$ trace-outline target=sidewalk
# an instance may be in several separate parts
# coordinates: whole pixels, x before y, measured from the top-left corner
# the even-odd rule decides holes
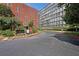
[[[61,31],[49,30],[42,30],[46,32],[48,31],[49,33],[49,31],[52,32],[58,32],[63,33],[68,31]]]
[[[38,33],[28,34],[23,35],[25,34],[22,35],[18,35],[11,37],[6,37],[0,40],[2,41],[13,40],[19,39],[22,38],[26,38],[34,36],[39,34],[41,32],[36,32]]]

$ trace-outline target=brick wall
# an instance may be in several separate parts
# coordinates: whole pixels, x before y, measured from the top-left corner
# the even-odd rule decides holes
[[[34,24],[35,27],[38,28],[38,11],[35,9],[31,7],[26,5],[27,4],[19,3],[5,3],[5,5],[9,6],[11,9],[13,13],[18,20],[20,20],[23,25],[28,25],[28,22],[31,20],[33,20]]]

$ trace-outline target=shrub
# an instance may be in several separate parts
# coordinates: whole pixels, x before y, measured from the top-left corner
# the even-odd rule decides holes
[[[2,31],[1,34],[4,36],[9,36],[7,37],[14,36],[14,32],[10,30],[4,30],[6,31]]]
[[[7,30],[8,29],[15,30],[16,28],[17,27],[21,25],[19,20],[18,22],[15,17],[0,17],[0,30]]]
[[[2,30],[0,30],[0,36],[2,34]]]
[[[32,27],[32,32],[34,33],[38,32],[37,31],[35,27]]]
[[[40,27],[37,29],[40,31],[42,31],[42,28]]]
[[[33,20],[30,20],[29,25],[28,23],[29,27],[33,27],[34,25]]]
[[[16,28],[16,34],[20,33],[24,33],[25,31],[23,26],[18,27],[20,28]]]
[[[73,28],[68,28],[67,31],[76,31],[76,28],[72,27]],[[77,31],[79,31],[79,28],[77,28]]]

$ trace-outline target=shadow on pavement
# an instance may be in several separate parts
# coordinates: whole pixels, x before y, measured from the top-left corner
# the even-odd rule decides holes
[[[57,35],[53,36],[59,40],[67,42],[72,44],[75,45],[79,46],[79,39],[74,39],[74,38],[63,33],[59,34],[55,34]]]

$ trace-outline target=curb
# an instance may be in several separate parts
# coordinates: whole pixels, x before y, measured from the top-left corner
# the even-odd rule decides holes
[[[34,36],[40,33],[40,32],[31,34],[23,36],[16,37],[18,36],[10,37],[6,37],[3,39],[1,40],[4,41],[15,40],[21,38],[26,38]]]
[[[27,35],[27,37],[31,37],[36,35],[40,33],[35,33],[33,34]]]
[[[4,41],[8,40],[9,37],[7,37],[3,39]]]
[[[63,33],[67,31],[43,31],[46,32],[58,32]]]
[[[6,37],[1,40],[2,41],[7,41],[9,38],[10,37]]]

